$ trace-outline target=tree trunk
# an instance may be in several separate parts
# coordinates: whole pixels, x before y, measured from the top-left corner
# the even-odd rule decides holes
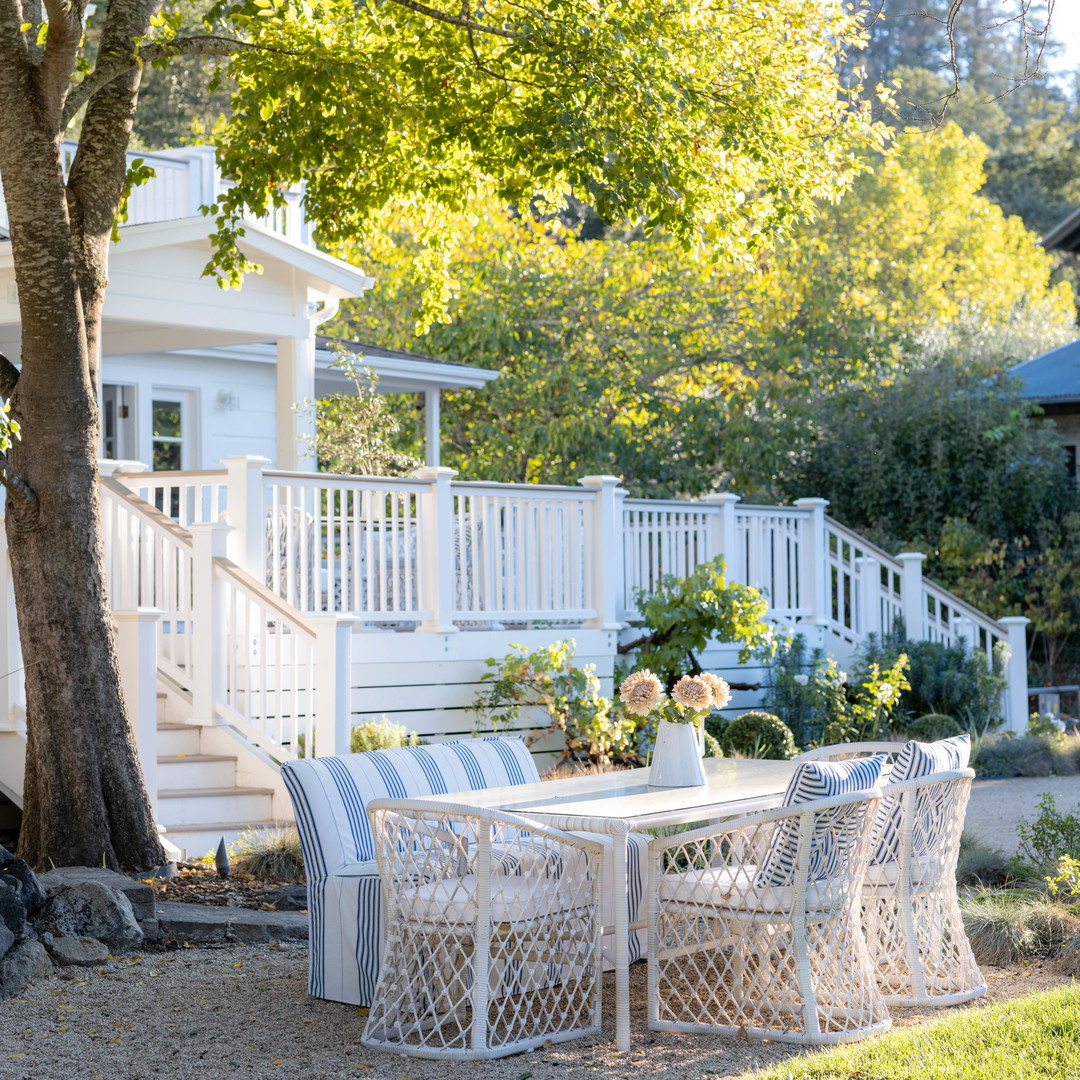
[[[164,862],[125,709],[114,643],[114,630],[105,585],[97,480],[98,420],[94,377],[108,243],[100,222],[111,220],[123,181],[127,133],[123,117],[103,146],[98,142],[93,202],[87,204],[65,186],[60,159],[60,125],[52,123],[56,105],[44,93],[31,65],[18,58],[0,68],[0,167],[9,217],[22,327],[22,367],[11,401],[23,435],[9,453],[9,465],[19,482],[8,485],[6,524],[25,670],[28,745],[19,854],[33,865],[103,865],[122,870],[146,870]]]

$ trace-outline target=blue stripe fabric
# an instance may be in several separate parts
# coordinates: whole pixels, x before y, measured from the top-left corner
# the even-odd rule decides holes
[[[898,754],[889,779],[893,783],[920,778],[939,772],[963,769],[968,766],[971,746],[970,735],[966,734],[926,744],[913,740],[906,743]],[[903,811],[901,797],[889,796],[887,787],[875,820],[873,845],[870,864],[876,866],[895,862],[899,859],[900,831]],[[913,855],[921,855],[934,846],[933,826],[924,812],[921,816],[923,826],[914,838]],[[916,815],[921,813],[916,806]]]
[[[381,896],[366,805],[372,799],[382,797],[409,797],[535,782],[540,779],[532,756],[521,737],[498,737],[293,761],[282,766],[283,780],[292,801],[307,871],[310,933],[309,958],[309,991],[312,995],[364,1006],[369,1005],[378,972],[381,939]]]
[[[885,754],[870,757],[836,762],[808,761],[800,763],[790,781],[782,803],[786,807],[794,807],[812,801],[862,791],[877,785],[886,758]],[[790,886],[794,881],[799,844],[799,820],[792,818],[779,823],[771,836],[769,849],[759,867],[755,880],[756,888]],[[830,822],[815,823],[811,844],[809,864],[809,880],[814,881],[834,875],[843,853],[837,849]]]

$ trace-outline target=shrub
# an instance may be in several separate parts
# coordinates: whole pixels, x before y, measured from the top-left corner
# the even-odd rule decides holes
[[[562,732],[566,741],[561,755],[564,759],[602,764],[612,760],[636,763],[636,755],[631,743],[636,719],[613,711],[611,699],[600,693],[600,681],[592,664],[577,667],[573,662],[576,642],[568,638],[530,652],[518,644],[505,658],[484,661],[489,669],[481,676],[484,685],[472,707],[487,719],[493,731],[505,726],[519,728],[522,708],[533,708],[545,714],[546,726],[531,732],[526,741],[532,745],[551,733]]]
[[[905,727],[906,732],[911,738],[923,741],[932,741],[962,735],[966,729],[949,715],[930,713],[909,722]]]
[[[908,656],[907,685],[900,697],[898,711],[910,717],[941,715],[953,718],[962,730],[981,735],[1001,722],[1000,707],[1001,695],[1006,686],[1004,651],[1000,648],[995,648],[990,667],[979,650],[969,651],[965,643],[953,644],[907,639],[902,623],[898,621],[891,632],[879,637],[871,634],[860,652],[860,663],[876,662],[884,667],[901,655]]]
[[[1080,975],[1080,929],[1065,939],[1058,948],[1056,958],[1060,969],[1066,974],[1076,976]]]
[[[1071,941],[1080,934],[1080,917],[1062,906],[1046,902],[1039,894],[1013,889],[985,891],[974,896],[963,897],[960,904],[966,932],[977,962],[1000,966],[1016,963],[1029,958],[1054,956],[1063,952]]]
[[[971,766],[981,777],[1014,777],[1018,776],[1043,777],[1054,775],[1071,775],[1077,770],[1075,741],[1063,736],[1012,736],[1010,732],[981,737],[972,746]]]
[[[249,830],[241,834],[230,850],[234,868],[257,880],[290,883],[303,883],[305,879],[303,858],[298,832],[293,828]]]
[[[352,729],[350,737],[350,751],[354,753],[420,745],[420,740],[416,732],[408,732],[405,726],[391,721],[384,715],[381,720],[371,720]]]
[[[791,729],[778,717],[764,712],[750,711],[734,718],[725,726],[719,740],[724,753],[745,757],[778,760],[790,759],[798,752]]]
[[[1057,865],[1062,854],[1080,859],[1080,807],[1073,813],[1066,814],[1057,810],[1054,796],[1048,793],[1042,793],[1037,804],[1038,814],[1032,823],[1023,817],[1017,822],[1016,831],[1021,844],[1021,851],[1040,863]]]
[[[1015,879],[1015,861],[1000,850],[985,844],[972,834],[966,831],[961,836],[956,874],[958,884],[970,886],[1004,886]]]

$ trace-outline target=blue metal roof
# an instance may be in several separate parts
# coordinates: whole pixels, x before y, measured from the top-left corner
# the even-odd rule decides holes
[[[1022,381],[1023,396],[1036,399],[1041,402],[1080,402],[1080,338],[1013,367],[1010,372]]]

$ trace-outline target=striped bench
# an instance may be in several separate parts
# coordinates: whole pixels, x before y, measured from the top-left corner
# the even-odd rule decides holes
[[[408,798],[530,783],[540,781],[533,757],[521,738],[488,737],[349,755],[291,761],[282,766],[283,778],[292,800],[305,861],[310,928],[309,993],[315,996],[362,1006],[370,1005],[379,971],[382,936],[382,898],[366,804],[377,798]],[[631,834],[627,888],[631,897],[631,922],[637,919],[647,872],[647,837]],[[615,893],[609,868],[605,877],[604,923],[612,925]],[[630,932],[631,960],[644,956],[644,931]],[[611,836],[592,836],[610,849]],[[604,943],[610,951],[610,937]]]

